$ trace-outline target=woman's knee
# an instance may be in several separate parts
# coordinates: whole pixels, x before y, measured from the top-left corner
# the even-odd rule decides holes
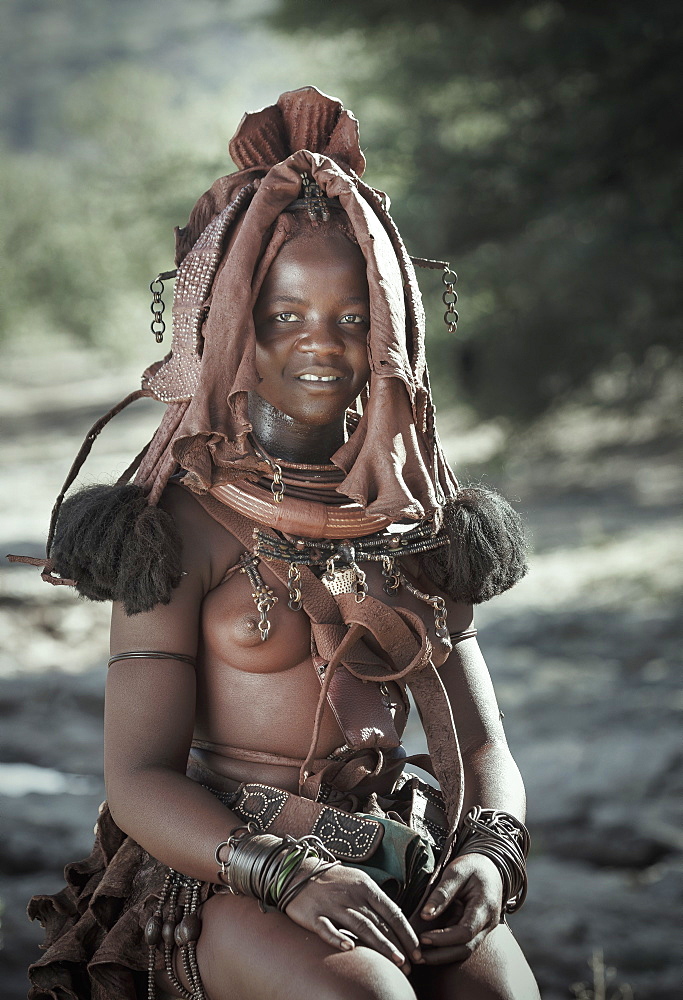
[[[315,971],[315,982],[309,983],[310,995],[319,1000],[418,1000],[411,984],[404,974],[387,959],[371,949],[360,946],[353,951],[327,957],[320,963]],[[301,996],[309,995],[302,990]]]
[[[319,1000],[417,1000],[414,990],[402,971],[387,959],[371,949],[360,945],[348,952],[337,951],[281,914],[262,914],[253,900],[237,897],[213,897],[203,908],[202,929],[197,952],[200,971],[208,995],[214,1000],[298,1000],[310,997]]]
[[[535,978],[519,945],[507,925],[501,924],[487,936],[480,949],[464,964],[464,968],[469,967],[470,973],[476,978],[478,973],[489,992],[483,991],[482,997],[493,1000],[541,1000]]]
[[[534,976],[520,948],[507,926],[501,925],[489,934],[479,948],[465,961],[449,965],[417,968],[415,978],[416,993],[420,1000],[520,1000],[541,1000]]]

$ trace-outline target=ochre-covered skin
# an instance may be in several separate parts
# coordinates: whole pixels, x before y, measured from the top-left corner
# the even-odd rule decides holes
[[[112,650],[145,648],[156,638],[157,647],[198,654],[197,672],[180,662],[124,661],[113,664],[108,679],[106,729],[108,798],[117,823],[158,858],[195,878],[215,879],[213,849],[239,821],[206,790],[184,776],[184,763],[192,736],[214,743],[301,758],[306,753],[320,687],[309,657],[309,628],[304,614],[287,609],[285,588],[262,566],[262,576],[280,599],[270,615],[272,630],[268,642],[255,641],[257,618],[246,577],[239,572],[220,582],[244,550],[183,487],[170,486],[162,502],[179,524],[185,540],[186,575],[169,605],[130,619],[115,607],[112,628]],[[475,638],[459,644],[439,670],[456,713],[466,775],[466,807],[483,802],[524,817],[524,794],[519,776],[506,745],[495,696]],[[227,970],[233,978],[240,963],[255,959],[251,938],[260,938],[263,917],[253,900],[217,897],[205,905],[200,962],[207,989]],[[505,926],[493,930],[465,964],[425,969],[415,964],[409,982],[426,984],[417,994],[428,998],[436,980],[495,984],[500,972],[531,984],[526,966]],[[260,954],[259,969],[265,961],[273,973],[289,948],[304,949],[301,970],[308,967],[314,983],[331,972],[320,958],[334,951],[313,935],[313,942],[291,918],[267,917],[274,951]],[[205,755],[213,769],[238,780],[259,780],[296,792],[299,767],[272,767],[232,759],[217,752]],[[488,859],[473,855],[462,860],[478,910],[490,905],[485,896],[500,894],[500,878]],[[332,889],[340,891],[344,908],[352,898],[343,876],[340,882],[313,883],[298,902],[327,915],[336,909],[330,902]],[[351,953],[337,953],[345,968],[339,981],[352,997],[374,959],[361,946]],[[328,709],[320,749],[322,756],[340,744],[340,730]],[[449,625],[453,631],[467,628],[472,619],[470,606],[449,604]],[[398,916],[388,938],[411,960],[409,933]],[[387,963],[379,969],[393,991],[386,996],[403,997],[404,986]],[[383,597],[380,572],[367,574],[371,594]],[[464,958],[470,946],[459,940],[448,952]],[[426,961],[445,959],[436,948],[423,948]],[[484,987],[470,996],[526,996],[522,993],[486,993]],[[424,615],[426,611],[404,593],[401,600]],[[208,941],[226,941],[225,949],[208,949]],[[389,954],[384,944],[377,944],[374,955]],[[244,997],[281,995],[246,991]],[[253,989],[264,989],[264,982],[256,976]],[[240,943],[237,953],[226,942]],[[414,580],[422,589],[428,581]]]
[[[154,860],[208,884],[216,880],[215,850],[241,822],[212,792],[186,775],[190,751],[226,779],[259,781],[297,793],[300,763],[308,754],[321,687],[311,656],[311,619],[306,612],[288,609],[286,588],[262,558],[258,571],[279,600],[269,612],[270,635],[263,643],[249,580],[236,566],[246,546],[209,513],[211,507],[181,484],[166,484],[173,459],[171,422],[147,456],[147,487],[159,487],[159,505],[172,516],[181,538],[183,575],[169,602],[132,617],[114,605],[111,634],[111,653],[157,650],[196,658],[196,667],[176,659],[137,658],[114,661],[108,674],[105,709],[105,776],[111,817],[105,813],[100,849],[125,863],[135,892],[138,864],[154,866]],[[378,252],[332,236],[281,241],[254,306],[255,344],[246,358],[253,382],[244,384],[239,408],[228,413],[221,381],[245,359],[220,357],[218,332],[213,345],[211,379],[180,418],[199,474],[235,447],[225,429],[238,424],[273,456],[297,463],[323,463],[342,453],[355,498],[377,487],[390,505],[414,518],[433,505],[436,479],[454,483],[439,450],[427,455],[429,398],[420,343],[391,358],[394,374],[381,374],[382,356],[372,356],[371,299],[378,296],[381,275],[371,270]],[[413,923],[363,871],[339,865],[308,882],[283,913],[263,913],[254,899],[203,891],[197,958],[206,994],[212,1000],[441,1000],[539,1000],[533,977],[507,926],[501,925],[502,879],[491,859],[471,854],[450,861]],[[508,749],[493,688],[475,637],[456,644],[451,653],[435,633],[432,608],[405,590],[386,595],[378,564],[364,564],[370,598],[401,608],[423,621],[455,720],[463,765],[466,810],[475,805],[503,809],[523,820],[525,804],[521,778]],[[243,132],[237,164],[262,175],[254,149],[264,142],[277,158],[292,140],[283,121],[259,113]],[[145,970],[120,933],[104,962],[102,998],[133,998],[134,990],[119,967]],[[346,436],[345,408],[363,387],[371,370],[382,407],[365,411],[362,444]],[[293,166],[325,173],[351,212],[367,211],[316,152],[289,159],[280,180],[289,184]],[[337,110],[328,123],[331,155],[353,157],[355,120]],[[325,757],[344,744],[344,732],[326,703],[315,756]],[[229,199],[218,181],[190,223],[194,239]],[[395,258],[398,286],[373,311],[398,344],[391,303],[400,298],[401,322],[405,324],[405,305]],[[472,606],[447,600],[449,631],[458,633],[472,626]],[[280,99],[301,110],[304,131],[311,125],[305,114],[331,100],[297,91]],[[386,687],[398,734],[405,725],[404,691],[394,682]],[[368,450],[371,442],[391,441],[392,398],[408,445]],[[405,559],[402,569],[421,592],[439,593],[432,582],[419,574],[417,560]],[[388,791],[386,773],[351,789],[362,797]],[[61,988],[74,957],[61,954],[54,959]],[[33,967],[35,977],[53,976],[49,953]],[[176,996],[165,974],[158,973],[163,999]],[[60,989],[59,993],[34,992],[32,1000],[78,996]],[[291,763],[258,762],[258,753],[291,759]],[[401,481],[400,454],[412,455]],[[368,637],[369,650],[382,658],[384,650]],[[223,313],[216,309],[207,323],[215,329]],[[353,457],[366,448],[364,461],[356,468]],[[408,290],[408,304],[415,315],[414,289]],[[267,191],[262,189],[259,204],[268,209]],[[81,884],[95,876],[87,866]]]

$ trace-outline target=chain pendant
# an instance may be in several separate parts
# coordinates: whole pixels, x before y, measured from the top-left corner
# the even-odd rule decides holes
[[[151,331],[154,335],[157,343],[162,343],[166,325],[163,319],[163,313],[165,309],[165,304],[162,298],[164,288],[164,284],[160,277],[156,277],[149,285],[153,298],[150,307],[153,317],[151,324]]]
[[[455,306],[458,300],[458,296],[455,290],[455,285],[457,281],[457,275],[450,269],[449,265],[445,264],[442,279],[445,289],[442,296],[442,300],[446,308],[444,315],[444,321],[446,324],[448,333],[452,335],[456,333],[459,316]]]
[[[440,638],[449,638],[449,634],[447,620],[447,608],[444,598],[440,596],[433,596],[422,592],[409,581],[403,573],[400,573],[400,579],[402,584],[418,599],[432,606],[434,615],[434,622],[436,635]]]
[[[271,491],[276,503],[282,503],[285,492],[285,488],[282,479],[282,471],[280,466],[276,463],[272,463],[273,475],[273,480],[271,484]]]
[[[240,571],[246,574],[252,586],[252,596],[260,616],[258,627],[262,642],[268,639],[271,626],[268,614],[277,602],[278,598],[271,589],[266,585],[257,568],[259,562],[258,557],[254,555],[251,559],[242,566]]]
[[[401,584],[401,579],[396,567],[394,557],[390,556],[382,556],[382,575],[384,579],[383,589],[385,593],[390,594],[398,590]]]
[[[362,603],[369,591],[366,578],[366,574],[358,565],[354,560],[350,565],[350,568],[354,575],[355,579],[355,599],[356,603]]]
[[[164,281],[175,278],[177,274],[176,270],[159,273],[155,279],[151,282],[149,287],[153,297],[150,307],[153,317],[151,324],[151,331],[155,337],[157,343],[162,343],[166,325],[163,319],[163,314],[165,310],[165,304],[162,298],[164,290]]]
[[[299,567],[295,562],[289,565],[288,578],[288,588],[289,594],[288,607],[292,610],[300,610],[302,607],[302,593],[299,586],[301,579]]]

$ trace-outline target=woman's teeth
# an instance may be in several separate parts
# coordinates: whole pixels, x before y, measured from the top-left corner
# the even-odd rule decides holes
[[[333,381],[339,380],[339,376],[330,375],[326,376],[322,376],[307,373],[299,376],[298,377],[299,380],[328,382]]]

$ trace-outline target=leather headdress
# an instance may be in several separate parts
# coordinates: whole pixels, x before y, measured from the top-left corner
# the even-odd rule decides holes
[[[387,197],[361,180],[365,165],[355,118],[337,101],[309,87],[283,94],[276,104],[244,117],[228,149],[239,170],[216,181],[194,206],[186,228],[175,231],[177,272],[173,308],[173,338],[170,354],[144,371],[142,386],[97,421],[86,437],[54,506],[44,559],[11,555],[10,559],[42,566],[45,581],[77,585],[82,595],[95,600],[122,600],[129,615],[168,601],[181,576],[180,541],[173,519],[157,504],[170,477],[180,468],[186,485],[199,494],[262,476],[270,468],[249,442],[248,393],[257,388],[253,308],[264,273],[292,231],[290,208],[300,198],[304,174],[342,209],[334,212],[365,257],[370,301],[369,359],[371,372],[359,423],[331,460],[345,474],[335,489],[358,504],[363,517],[383,521],[418,520],[436,511],[452,544],[432,554],[428,576],[455,600],[483,601],[509,588],[526,573],[524,529],[516,512],[496,492],[477,487],[459,488],[439,445],[424,350],[424,313],[411,259],[387,210]],[[167,410],[155,435],[114,486],[87,486],[62,503],[100,431],[124,406],[145,395],[167,403]]]
[[[371,372],[368,397],[359,426],[331,460],[347,474],[338,489],[373,514],[385,514],[393,520],[418,519],[441,506],[457,487],[436,439],[424,348],[424,315],[413,266],[385,205],[385,197],[360,180],[366,163],[359,146],[357,121],[339,102],[309,87],[283,94],[275,105],[244,117],[228,148],[240,171],[219,179],[197,202],[186,228],[177,232],[177,274],[174,298],[172,350],[165,360],[145,372],[143,390],[168,404],[168,411],[141,464],[135,482],[146,490],[150,504],[156,503],[175,468],[185,469],[184,483],[199,493],[234,479],[259,477],[266,468],[249,443],[248,392],[257,388],[253,310],[256,293],[254,278],[265,251],[271,260],[279,248],[272,240],[273,226],[290,203],[301,196],[302,174],[307,173],[328,198],[338,198],[366,261],[370,298],[370,328],[368,347]],[[287,229],[281,227],[280,246]]]

